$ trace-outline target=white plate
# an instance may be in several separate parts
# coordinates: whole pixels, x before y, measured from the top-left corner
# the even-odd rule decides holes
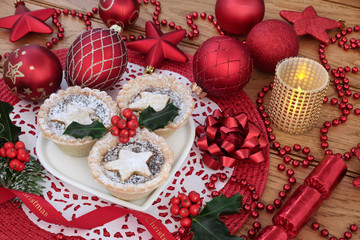
[[[148,208],[162,191],[169,181],[171,181],[175,173],[180,167],[187,156],[193,144],[195,133],[194,121],[190,118],[188,122],[184,126],[177,130],[170,136],[164,139],[170,146],[174,153],[174,163],[168,180],[146,197],[135,201],[128,201],[122,200],[113,196],[100,184],[95,181],[94,180],[88,168],[87,157],[72,157],[62,152],[52,141],[45,138],[40,134],[37,141],[36,148],[37,155],[42,165],[52,174],[62,180],[78,188],[117,204],[136,210],[142,211]]]

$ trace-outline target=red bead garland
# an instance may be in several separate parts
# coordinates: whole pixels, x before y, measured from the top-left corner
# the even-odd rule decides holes
[[[326,229],[320,229],[320,224],[316,222],[314,222],[311,224],[311,228],[314,230],[318,230],[319,231],[321,236],[330,240],[346,240],[351,239],[354,233],[358,230],[358,226],[356,224],[352,224],[349,226],[349,230],[344,232],[343,236],[345,237],[343,238],[338,238],[334,236],[329,237],[330,235],[329,231]]]

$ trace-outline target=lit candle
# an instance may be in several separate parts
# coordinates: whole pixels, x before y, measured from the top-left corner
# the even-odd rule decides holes
[[[318,119],[324,97],[326,93],[329,82],[329,77],[327,72],[319,63],[307,58],[296,57],[294,58],[289,58],[282,61],[277,65],[275,75],[274,85],[271,97],[269,109],[269,114],[271,119],[278,128],[286,132],[295,133],[302,133],[308,131],[314,126]]]

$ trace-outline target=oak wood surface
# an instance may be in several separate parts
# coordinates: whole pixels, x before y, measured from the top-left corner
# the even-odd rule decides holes
[[[309,226],[312,221],[317,221],[334,235],[341,238],[343,233],[348,230],[349,225],[353,223],[360,224],[360,190],[352,187],[352,180],[360,174],[360,162],[354,157],[347,163],[349,172],[328,200],[325,200],[318,211],[296,238],[297,240],[322,239],[317,231],[312,230]],[[281,19],[278,12],[282,10],[303,11],[309,4],[314,7],[318,15],[336,20],[340,19],[345,21],[349,27],[360,23],[360,0],[265,0],[265,19]],[[294,135],[283,133],[274,127],[274,132],[277,137],[277,141],[284,145],[291,146],[296,143],[309,147],[316,160],[314,164],[307,169],[300,168],[296,170],[297,187],[323,157],[323,151],[320,147],[320,129],[324,121],[337,117],[341,114],[338,109],[329,105],[325,105],[321,113],[320,119],[314,128],[306,134]],[[184,27],[185,29],[190,30],[186,23],[186,15],[194,11],[214,14],[216,0],[161,0],[161,10],[160,19],[166,19]],[[346,123],[336,127],[332,127],[328,135],[330,147],[333,151],[343,153],[360,142],[360,133],[359,116],[351,114]],[[275,150],[271,149],[270,170],[266,187],[261,199],[264,203],[271,203],[287,181],[285,174],[277,171],[277,165],[283,161]],[[85,13],[89,11],[99,3],[95,0],[84,0],[80,1],[64,0],[35,0],[25,1],[27,7],[31,10],[49,7],[74,10]],[[200,32],[200,36],[192,40],[184,39],[179,45],[180,49],[189,54],[194,54],[198,47],[207,39],[218,33],[211,23],[206,20],[198,19],[196,23]],[[335,45],[326,49],[326,55],[331,66],[360,66],[359,50],[346,52]],[[0,29],[0,54],[11,51],[24,44],[36,43],[42,45],[53,36],[41,34],[29,34],[18,42],[14,43],[9,42],[9,30]],[[65,38],[58,43],[53,49],[68,48],[78,35],[85,27],[82,21],[70,16],[61,16],[60,20],[65,30]],[[258,90],[273,81],[273,74],[262,73],[255,68],[250,83],[246,86],[245,90],[252,100],[256,102]],[[155,5],[147,4],[142,4],[140,8],[140,16],[134,27],[125,31],[125,34],[144,34],[144,26],[146,21],[151,20]],[[318,48],[319,42],[308,36],[301,36],[300,41],[300,50],[299,55],[308,57],[318,61]],[[11,15],[14,11],[13,1],[0,0],[0,17]],[[360,91],[360,73],[356,74],[349,74],[350,84],[350,89],[356,92]],[[260,215],[260,221],[263,226],[271,224],[271,215],[263,211]],[[249,218],[246,224],[238,231],[237,235],[246,233],[251,227],[254,220]],[[105,26],[97,14],[92,20],[92,27],[101,27]],[[329,99],[336,96],[335,92],[331,86],[328,91]],[[360,106],[359,101],[351,101],[355,108]],[[351,238],[360,240],[360,231]],[[166,32],[170,31],[170,27],[163,27],[162,31]],[[359,38],[360,34],[353,33],[351,37]],[[294,158],[301,159],[301,154],[294,154]],[[333,36],[337,31],[330,31],[328,35]],[[265,103],[269,102],[269,96],[265,97]],[[238,39],[246,39],[246,36],[242,36]],[[53,27],[49,19],[48,24]]]

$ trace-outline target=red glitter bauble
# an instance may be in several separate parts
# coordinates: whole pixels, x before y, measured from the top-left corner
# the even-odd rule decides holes
[[[119,81],[123,73],[125,72],[128,60],[127,55],[127,49],[124,42],[118,32],[107,29],[98,28],[89,30],[81,34],[73,43],[69,49],[66,57],[65,66],[65,78],[69,86],[77,85],[82,87],[97,88],[95,89],[105,90],[109,89]]]
[[[264,0],[217,0],[215,8],[215,13],[218,23],[223,30],[231,34],[240,35],[246,34],[258,23],[263,19],[265,11]]]
[[[248,83],[252,73],[253,67],[253,63],[249,53],[242,43],[236,39],[229,36],[217,36],[219,37],[214,37],[207,40],[202,44],[196,52],[193,59],[193,73],[195,81],[209,96],[216,96],[227,95],[237,93],[244,88],[244,86]]]
[[[246,44],[249,50],[254,61],[254,65],[259,69],[266,72],[274,72],[275,69],[278,62],[286,58],[296,56],[298,55],[299,47],[299,40],[297,35],[292,26],[283,21],[273,19],[264,21],[256,25],[249,33],[247,37]]]
[[[107,24],[109,27],[115,24],[120,26],[124,28],[131,26],[136,22],[139,16],[139,3],[135,0],[99,0],[99,15],[103,22]]]
[[[44,47],[37,45],[26,45],[18,48],[9,54],[4,64],[4,73],[3,77],[5,83],[11,92],[12,92],[18,97],[23,99],[36,101],[45,99],[59,88],[62,80],[62,67],[59,60],[52,51]]]

